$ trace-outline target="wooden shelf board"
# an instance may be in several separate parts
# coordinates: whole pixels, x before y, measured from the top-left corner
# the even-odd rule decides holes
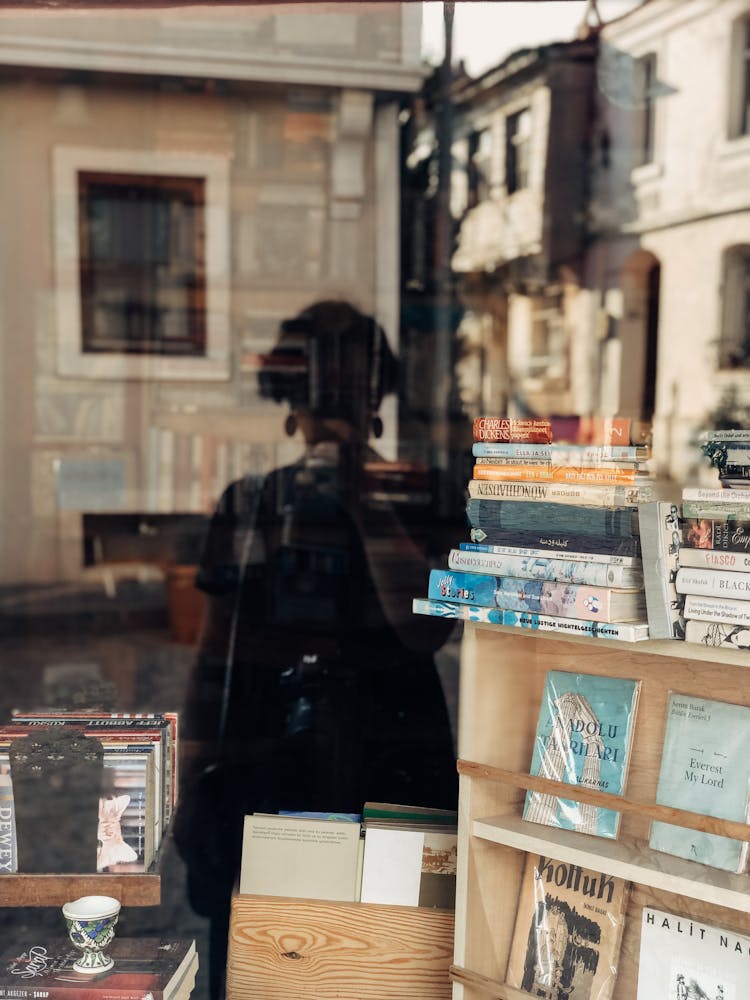
[[[123,906],[150,906],[159,904],[161,895],[161,878],[159,874],[146,874],[134,873],[117,875],[103,874],[22,874],[0,875],[0,907],[20,907],[59,906],[82,895],[110,895],[120,900]]]
[[[680,640],[661,639],[631,642],[551,631],[543,631],[477,622],[465,622],[463,626],[483,631],[490,631],[505,635],[522,637],[526,639],[542,639],[546,642],[558,642],[580,644],[588,646],[594,645],[603,649],[631,651],[634,655],[663,656],[685,660],[727,664],[750,668],[750,652],[728,647],[712,647]]]
[[[651,850],[645,846],[632,846],[622,842],[526,822],[516,816],[500,816],[473,820],[472,834],[483,840],[550,857],[556,860],[579,865],[669,892],[750,913],[750,876],[734,874]]]

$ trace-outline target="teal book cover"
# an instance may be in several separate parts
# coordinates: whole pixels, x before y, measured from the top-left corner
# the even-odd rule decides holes
[[[637,680],[555,671],[549,671],[546,676],[535,738],[530,774],[617,795],[623,793],[628,772],[640,684]],[[550,794],[528,791],[522,817],[530,822],[616,839],[619,831],[620,814],[612,810],[560,798]]]
[[[671,692],[669,697],[656,801],[661,804],[723,819],[747,822],[750,785],[750,707]],[[748,845],[734,839],[661,822],[654,822],[651,827],[650,846],[654,849],[732,872],[745,871]]]

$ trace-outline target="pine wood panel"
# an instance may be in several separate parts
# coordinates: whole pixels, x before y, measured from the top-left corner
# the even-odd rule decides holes
[[[374,1000],[447,1000],[451,993],[449,969],[452,960],[454,911],[424,908],[244,895],[237,895],[233,898],[227,965],[227,1000]]]

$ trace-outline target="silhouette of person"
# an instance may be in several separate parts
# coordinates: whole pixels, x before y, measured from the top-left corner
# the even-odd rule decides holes
[[[418,470],[420,489],[413,488],[412,469],[385,461],[367,443],[383,430],[378,413],[383,396],[396,389],[397,362],[379,325],[344,301],[320,301],[282,325],[278,342],[260,370],[260,394],[290,406],[286,431],[301,430],[306,445],[301,459],[258,480],[250,477],[230,484],[220,499],[209,528],[197,583],[209,595],[200,648],[182,720],[184,737],[215,753],[223,766],[205,805],[184,808],[174,836],[187,864],[192,906],[212,918],[212,997],[220,996],[219,978],[226,950],[230,894],[239,866],[243,815],[252,811],[317,810],[360,813],[365,800],[456,808],[457,781],[450,721],[434,655],[451,632],[451,623],[411,614],[411,599],[426,592],[431,547],[436,565],[463,526],[434,520],[423,496],[431,480]],[[395,480],[398,496],[415,497],[413,505],[393,501]]]

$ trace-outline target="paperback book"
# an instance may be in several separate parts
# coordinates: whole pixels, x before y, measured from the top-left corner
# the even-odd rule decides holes
[[[507,481],[488,478],[470,479],[468,486],[469,498],[506,499],[523,500],[529,502],[542,501],[600,507],[632,507],[657,498],[652,483],[617,485],[580,484],[567,482]]]
[[[706,621],[722,622],[726,624],[750,625],[750,601],[739,599],[689,594],[685,596],[684,613],[686,619],[694,619]]]
[[[649,638],[647,623],[610,623],[511,611],[454,602],[415,598],[412,607],[414,613],[435,617],[502,625],[535,631],[547,631],[632,642],[641,641]]]
[[[750,553],[744,552],[727,552],[704,549],[697,549],[680,547],[678,559],[679,566],[703,569],[722,569],[731,571],[744,572],[750,571]]]
[[[701,923],[694,919],[646,906],[642,912],[638,973],[637,1000],[694,1000],[743,1000],[750,996],[750,938],[729,929]]]
[[[645,617],[645,599],[643,591],[581,585],[547,580],[522,579],[513,577],[498,577],[486,574],[462,572],[451,572],[435,569],[430,571],[427,595],[429,599],[482,605],[507,610],[611,622],[642,621]]]
[[[564,557],[556,558],[549,556],[515,556],[473,551],[460,548],[449,551],[448,566],[452,569],[529,579],[548,580],[601,587],[638,588],[643,585],[643,575],[640,565],[636,567],[570,560]]]
[[[546,676],[535,737],[530,773],[571,785],[578,785],[618,795],[623,793],[629,768],[640,684],[637,680],[550,670]],[[564,799],[551,794],[529,791],[526,795],[523,818],[529,821],[609,838],[617,838],[621,815],[613,810]]]
[[[619,445],[529,444],[497,442],[474,442],[471,454],[479,458],[524,459],[566,465],[578,466],[597,465],[603,462],[637,464],[647,461],[651,456],[650,448],[643,446]]]
[[[514,530],[528,532],[535,529],[544,534],[554,534],[558,535],[633,538],[638,536],[637,508],[623,507],[593,507],[574,504],[541,502],[533,504],[521,500],[476,498],[468,499],[466,507],[469,524],[473,528]]]
[[[528,854],[524,867],[506,975],[506,984],[534,996],[555,1000],[610,1000],[615,985],[630,884],[606,873],[536,855]]]
[[[741,521],[728,519],[690,518],[685,518],[683,523],[682,544],[687,547],[693,548],[743,552],[750,550],[750,521]]]
[[[679,556],[681,540],[679,510],[678,505],[665,501],[657,501],[639,507],[639,526],[641,538],[645,597],[651,638],[684,639],[685,622],[683,606],[684,602],[676,587],[675,581],[679,566]]]
[[[750,626],[734,625],[717,622],[705,622],[697,620],[687,620],[686,625],[686,641],[701,644],[706,646],[742,649],[750,649]]]
[[[368,817],[364,822],[364,850],[360,901],[367,903],[433,907],[452,909],[455,905],[456,867],[457,861],[457,832],[455,826],[405,819]]]
[[[499,465],[479,462],[473,466],[473,479],[546,482],[601,485],[626,485],[637,484],[639,480],[646,482],[649,477],[633,467],[617,466],[612,468],[596,467],[577,467],[553,465],[525,464],[512,465],[508,464]]]
[[[687,567],[681,567],[676,574],[676,588],[678,593],[727,597],[743,600],[750,600],[750,573],[714,568],[703,569]]]
[[[750,708],[672,692],[669,698],[656,799],[657,803],[723,819],[747,822],[750,784]],[[735,839],[656,821],[651,826],[650,845],[653,849],[733,872],[746,870],[748,845]]]
[[[476,542],[460,542],[459,549],[467,551],[491,553],[500,556],[518,556],[526,558],[551,558],[604,564],[608,565],[628,567],[634,570],[643,568],[641,557],[613,554],[568,550],[557,553],[548,549],[538,549],[526,547],[509,545],[493,545]]]
[[[469,537],[472,543],[496,546],[509,546],[519,548],[539,549],[552,554],[572,552],[632,558],[640,558],[641,552],[640,540],[637,536],[623,537],[600,535],[590,535],[574,532],[563,532],[541,525],[535,530],[512,529],[496,528],[489,525],[483,527],[470,527]]]
[[[484,416],[473,419],[473,436],[475,441],[534,443],[550,443],[552,439],[552,432],[551,421],[544,419],[529,419],[506,417],[495,417]]]

